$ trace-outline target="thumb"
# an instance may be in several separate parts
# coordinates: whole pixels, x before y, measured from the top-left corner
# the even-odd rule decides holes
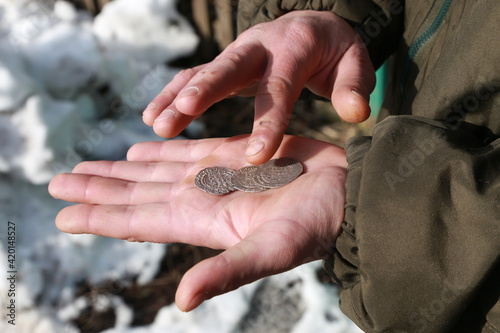
[[[273,239],[273,245],[271,250],[269,244],[264,248],[262,238],[270,238],[260,233],[262,235],[254,234],[253,239],[245,239],[215,257],[204,260],[193,267],[184,275],[179,285],[176,295],[176,304],[181,311],[190,311],[199,306],[202,302],[215,296],[223,294],[264,277],[282,272],[292,268],[292,251],[288,251],[288,246],[281,240]]]
[[[339,61],[337,67],[333,89],[331,96],[331,101],[333,106],[341,118],[348,122],[355,123],[361,122],[367,119],[370,114],[369,97],[375,86],[375,73],[366,48],[354,42],[348,49]]]

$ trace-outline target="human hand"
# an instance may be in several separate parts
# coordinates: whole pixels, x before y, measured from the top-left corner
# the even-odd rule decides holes
[[[359,122],[368,118],[370,111],[368,101],[375,82],[374,70],[365,46],[355,31],[341,18],[330,12],[296,11],[287,14],[271,22],[258,25],[245,31],[214,60],[210,63],[180,72],[149,105],[143,115],[144,122],[153,127],[157,134],[164,137],[173,137],[178,134],[194,119],[214,103],[232,95],[243,94],[255,94],[255,116],[252,133],[246,153],[248,163],[259,164],[265,162],[277,151],[286,128],[293,106],[304,86],[320,96],[330,98],[335,109],[344,120],[351,122]]]
[[[128,152],[128,161],[108,161],[84,162],[76,166],[72,174],[59,174],[49,184],[49,192],[56,198],[81,204],[66,207],[57,215],[56,224],[62,231],[76,234],[87,233],[128,240],[167,243],[179,242],[225,250],[220,254],[197,264],[185,274],[178,288],[175,301],[181,310],[190,311],[207,299],[232,290],[263,277],[285,271],[312,260],[323,259],[339,233],[344,211],[344,184],[347,164],[343,149],[324,142],[286,135],[275,157],[290,157],[302,162],[305,172],[287,186],[258,193],[235,192],[222,196],[208,194],[195,187],[194,178],[198,171],[209,166],[224,166],[237,169],[246,165],[241,157],[248,143],[248,135],[225,139],[208,139],[196,141],[177,140],[136,144]]]

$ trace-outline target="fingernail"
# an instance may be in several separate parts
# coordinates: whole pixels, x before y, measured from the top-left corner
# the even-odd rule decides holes
[[[156,103],[152,102],[151,103],[150,102],[146,108],[143,113],[146,113],[152,111],[156,111],[158,107]]]
[[[176,113],[174,110],[170,109],[166,109],[160,114],[156,120],[162,120],[173,119],[176,117]]]
[[[199,306],[199,305],[205,301],[205,295],[202,293],[198,293],[200,294],[195,295],[187,307],[186,306],[185,312],[188,312],[194,309]]]
[[[255,155],[261,151],[264,147],[264,143],[261,141],[254,141],[250,142],[246,150],[246,156],[251,156]]]
[[[351,92],[357,95],[363,99],[364,101],[369,102],[366,99],[357,89],[353,88],[352,87]]]
[[[187,88],[182,91],[178,94],[178,97],[183,97],[194,96],[198,94],[200,90],[199,89],[198,87],[194,86]]]

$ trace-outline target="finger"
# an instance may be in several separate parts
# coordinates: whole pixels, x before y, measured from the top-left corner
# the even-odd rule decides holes
[[[203,139],[201,140],[173,140],[162,142],[149,142],[137,143],[130,148],[127,154],[127,160],[132,161],[166,161],[189,162],[195,162],[207,156],[221,144],[221,139]]]
[[[170,105],[154,120],[153,127],[154,132],[158,135],[165,138],[172,138],[180,134],[196,117],[183,114],[176,109],[175,105]]]
[[[174,236],[177,231],[182,238],[183,230],[178,228],[174,230],[175,225],[170,226],[171,216],[171,211],[168,204],[158,203],[151,204],[134,206],[118,205],[96,205],[82,204],[69,206],[60,211],[56,218],[56,225],[61,231],[76,234],[92,234],[109,237],[134,241],[167,242],[174,242],[179,239]]]
[[[274,232],[269,235],[265,231],[261,231],[241,241],[215,257],[202,261],[189,270],[183,277],[179,285],[176,295],[176,305],[183,311],[191,311],[204,301],[213,297],[236,289],[241,286],[252,282],[264,277],[290,269],[291,263],[295,260],[294,253],[291,249],[294,245],[288,240],[277,238]]]
[[[369,98],[375,84],[375,77],[374,70],[365,46],[361,48],[358,44],[354,43],[345,53],[339,61],[334,79],[333,89],[331,97],[332,104],[341,118],[349,122],[356,123],[366,120],[370,114]]]
[[[136,182],[158,182],[171,183],[180,181],[185,177],[190,166],[186,163],[180,162],[153,162],[131,161],[86,161],[80,163],[73,169],[73,173],[92,175],[126,180]]]
[[[173,101],[179,92],[186,84],[204,65],[201,65],[196,67],[180,71],[162,90],[151,102],[143,112],[143,120],[147,125],[152,126],[155,120]]]
[[[213,104],[231,95],[236,91],[242,90],[252,84],[260,78],[262,70],[260,69],[265,61],[265,50],[259,43],[251,43],[233,47],[229,47],[211,63],[199,66],[193,69],[180,72],[173,82],[166,87],[162,93],[155,98],[145,112],[144,121],[152,125],[156,134],[165,137],[173,137],[177,135],[194,119],[203,113]]]
[[[258,90],[255,101],[255,118],[251,135],[246,153],[247,161],[253,164],[261,164],[269,160],[279,147],[285,131],[288,125],[293,106],[305,84],[306,79],[301,73],[301,64],[290,64],[290,61],[276,59],[266,71]]]
[[[198,189],[193,189],[194,194],[190,194],[191,202],[196,204],[196,208],[191,208],[180,211],[176,201],[160,203],[151,203],[136,205],[103,205],[81,204],[66,207],[60,211],[56,218],[56,225],[61,231],[76,234],[93,234],[108,237],[128,240],[167,243],[179,242],[222,249],[223,245],[220,241],[228,236],[218,228],[218,234],[214,234],[210,228],[213,217],[206,213],[215,205],[212,197],[208,195],[197,195]],[[184,209],[188,204],[184,203]]]
[[[49,193],[55,198],[71,202],[79,202],[93,204],[135,205],[153,202],[165,202],[172,199],[173,193],[181,186],[176,183],[144,182],[132,182],[118,179],[96,176],[81,174],[59,174],[53,178],[49,185]]]
[[[197,72],[176,97],[172,104],[182,114],[195,117],[198,116],[206,110],[213,104],[225,98],[230,95],[235,91],[243,90],[258,80],[262,75],[266,61],[266,52],[264,47],[258,42],[250,42],[233,47],[229,47],[210,63]]]
[[[215,162],[218,158],[229,163],[231,159],[238,159],[242,163],[240,156],[243,154],[248,137],[247,134],[230,138],[216,138],[196,140],[172,140],[164,142],[148,142],[136,144],[129,149],[127,156],[128,161],[168,161],[194,163],[210,156],[212,161],[205,161],[209,164]]]

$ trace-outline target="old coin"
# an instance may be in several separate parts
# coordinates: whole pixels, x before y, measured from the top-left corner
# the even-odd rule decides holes
[[[237,190],[248,192],[261,192],[267,190],[267,188],[257,184],[255,181],[255,177],[256,171],[257,173],[261,166],[247,166],[238,170],[233,174],[232,178],[232,182],[234,186]]]
[[[280,158],[271,160],[263,164],[255,173],[255,182],[262,187],[271,188],[275,188],[283,186],[289,183],[298,177],[303,171],[303,167],[301,163],[291,158]]]
[[[195,185],[200,189],[211,194],[220,195],[227,194],[235,189],[231,180],[232,177],[235,172],[234,170],[224,167],[209,167],[202,170],[196,175],[195,180]]]

